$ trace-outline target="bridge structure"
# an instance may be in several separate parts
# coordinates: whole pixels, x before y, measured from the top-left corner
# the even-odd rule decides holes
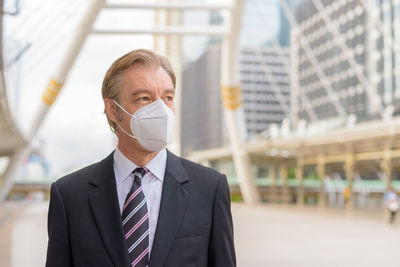
[[[0,23],[0,72],[0,137],[0,157],[8,158],[8,167],[0,178],[0,187],[1,191],[6,191],[8,192],[12,184],[11,179],[6,178],[13,176],[13,171],[18,165],[21,158],[21,154],[29,144],[27,136],[20,130],[15,121],[8,102],[4,73],[3,43],[3,21],[1,18]]]
[[[40,104],[29,129],[24,133],[19,129],[8,104],[4,74],[6,66],[2,63],[0,79],[0,107],[0,155],[10,158],[9,165],[0,180],[0,199],[5,199],[13,183],[14,175],[22,160],[28,154],[40,128],[68,78],[69,73],[85,41],[90,34],[124,35],[141,34],[151,34],[154,38],[154,49],[170,58],[179,78],[182,71],[182,56],[181,37],[191,35],[220,36],[222,41],[221,74],[221,93],[223,102],[225,122],[229,139],[228,147],[193,152],[189,157],[205,164],[216,165],[220,162],[229,161],[233,163],[237,187],[246,203],[257,203],[263,199],[262,184],[268,192],[268,200],[282,202],[295,201],[302,206],[308,191],[316,191],[319,205],[324,206],[331,174],[337,174],[346,179],[334,188],[349,189],[349,200],[346,205],[349,209],[353,208],[352,194],[358,188],[356,176],[364,169],[382,170],[381,180],[385,188],[392,186],[393,171],[398,169],[400,154],[400,119],[389,116],[383,116],[384,111],[381,106],[375,105],[374,110],[380,115],[379,120],[354,124],[348,123],[349,115],[344,110],[324,72],[320,70],[319,64],[292,11],[285,0],[279,2],[292,28],[294,36],[299,40],[317,73],[338,114],[338,123],[329,124],[319,120],[312,107],[308,106],[307,111],[314,122],[307,127],[299,123],[292,127],[283,126],[251,140],[246,140],[239,134],[245,126],[240,84],[237,72],[237,61],[238,39],[245,0],[235,0],[228,4],[201,3],[197,4],[180,1],[157,1],[150,3],[114,4],[101,0],[90,0],[80,19],[69,45],[63,56],[58,59],[52,76],[40,99]],[[101,11],[114,9],[137,10],[145,9],[154,11],[155,27],[151,29],[101,29],[93,27]],[[194,10],[223,11],[228,13],[222,26],[199,27],[182,25],[182,12],[186,10]],[[324,22],[333,36],[336,44],[343,51],[347,50],[346,43],[336,34],[338,30],[323,8],[320,0],[311,0],[317,8],[317,14]],[[353,68],[363,88],[373,99],[377,94],[357,66],[351,54],[343,53],[349,65]],[[267,166],[269,176],[262,180],[256,179],[252,171],[254,165]],[[303,102],[307,103],[308,99],[300,85],[293,83],[292,91],[301,96]],[[180,103],[181,79],[177,79],[177,107]],[[307,178],[310,169],[314,169],[318,178],[311,182]],[[170,148],[180,151],[179,133]],[[272,46],[279,51],[276,40],[271,40]],[[365,12],[370,12],[369,6],[364,4]],[[179,127],[180,118],[179,113],[176,119]],[[2,12],[2,21],[7,14]],[[176,132],[181,132],[178,126]]]
[[[234,1],[230,4],[208,4],[204,3],[194,4],[177,1],[158,1],[148,4],[113,4],[107,3],[103,0],[91,0],[88,4],[71,41],[63,56],[59,61],[49,82],[41,97],[41,103],[26,134],[19,132],[15,122],[7,105],[7,97],[3,94],[1,103],[5,125],[1,133],[4,141],[0,143],[0,152],[4,151],[10,159],[7,169],[1,178],[0,199],[4,200],[13,184],[15,173],[23,159],[28,155],[37,134],[46,117],[49,110],[57,98],[84,43],[89,34],[152,34],[155,38],[154,49],[170,58],[177,73],[181,72],[182,57],[179,37],[185,35],[221,36],[223,45],[223,58],[221,66],[222,80],[222,93],[224,97],[226,121],[231,133],[232,147],[236,152],[234,158],[242,181],[242,190],[247,201],[251,203],[257,202],[259,198],[255,190],[255,186],[250,176],[245,171],[249,163],[245,153],[241,153],[240,138],[238,134],[239,128],[243,126],[239,119],[241,111],[240,106],[240,89],[236,72],[236,58],[237,42],[240,26],[241,15],[244,1],[240,0]],[[100,12],[106,9],[149,9],[155,12],[155,22],[156,28],[152,29],[110,30],[94,29],[93,25]],[[182,27],[181,22],[181,12],[185,10],[225,10],[229,12],[229,16],[223,27]],[[16,2],[16,12],[2,12],[3,19],[5,15],[18,15],[18,2]],[[179,141],[175,141],[172,146],[179,152]],[[177,95],[179,96],[180,80],[177,80]],[[178,107],[180,100],[178,96],[176,100]],[[2,87],[6,93],[5,82]],[[4,64],[1,72],[4,73]],[[179,125],[179,113],[177,119]],[[176,130],[179,134],[179,126]]]

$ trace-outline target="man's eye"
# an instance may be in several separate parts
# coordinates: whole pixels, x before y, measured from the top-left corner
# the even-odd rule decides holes
[[[140,97],[139,99],[138,97],[138,101],[142,102],[147,101],[150,99],[147,97]]]
[[[173,99],[173,97],[172,96],[168,96],[164,98],[166,102],[167,101],[172,101]]]

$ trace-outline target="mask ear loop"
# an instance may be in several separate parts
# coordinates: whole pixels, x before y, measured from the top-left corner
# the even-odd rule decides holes
[[[124,133],[128,136],[132,138],[139,139],[139,138],[135,136],[130,134],[125,130],[123,128],[119,123],[116,123],[117,125],[122,131]]]
[[[133,114],[131,114],[127,111],[117,102],[113,99],[112,101],[120,108],[126,113],[130,116],[133,117]]]
[[[128,133],[124,128],[123,130],[123,128],[118,122],[116,123],[117,125],[122,131],[124,133],[128,136],[132,138],[138,139],[137,137],[133,135]],[[128,112],[118,103],[114,100],[112,100],[115,104],[131,117],[133,117],[133,115]]]

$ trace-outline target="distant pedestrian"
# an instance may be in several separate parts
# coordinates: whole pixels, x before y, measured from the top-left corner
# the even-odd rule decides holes
[[[344,190],[343,191],[343,197],[345,205],[346,207],[350,201],[351,194],[351,190],[350,186],[346,186]]]
[[[398,209],[399,211],[399,197],[397,193],[393,187],[390,187],[385,194],[384,197],[386,207],[390,213],[390,216],[389,221],[392,225],[395,221],[396,216]]]

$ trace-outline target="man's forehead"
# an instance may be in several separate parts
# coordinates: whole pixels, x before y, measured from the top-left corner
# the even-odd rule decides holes
[[[150,89],[144,88],[134,88],[134,90],[129,93],[133,96],[134,96],[142,94],[150,94],[154,93],[154,91]],[[168,88],[164,90],[163,89],[163,93],[172,94],[176,93],[174,88]]]
[[[172,83],[172,79],[168,73],[162,66],[150,65],[134,65],[125,70],[123,74],[124,79],[144,78],[142,79],[144,79],[149,76],[152,76],[160,78],[160,76],[168,77]]]
[[[128,70],[124,75],[122,83],[122,88],[125,88],[125,93],[132,95],[136,95],[146,93],[151,93],[155,88],[160,89],[165,93],[170,93],[174,94],[175,90],[172,79],[165,70],[161,66],[159,70],[155,69],[148,69],[144,68]]]
[[[159,70],[160,68],[162,69],[161,65],[151,63],[138,62],[128,67],[125,71],[125,73],[128,72],[143,72],[141,71],[148,72],[155,72]]]

